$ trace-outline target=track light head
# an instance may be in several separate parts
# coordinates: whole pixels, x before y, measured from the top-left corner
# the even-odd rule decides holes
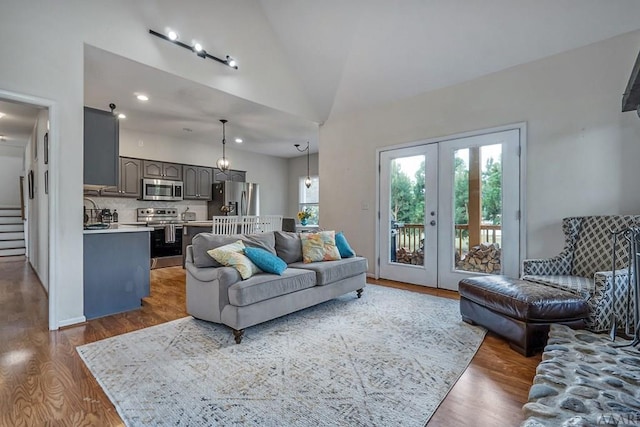
[[[179,36],[178,35],[175,31],[171,30],[169,30],[167,34],[169,39],[172,41],[174,41],[178,40]]]

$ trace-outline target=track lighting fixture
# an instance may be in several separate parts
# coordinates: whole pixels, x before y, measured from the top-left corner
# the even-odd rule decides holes
[[[296,144],[294,145],[299,152],[307,152],[307,176],[304,181],[306,188],[310,188],[312,183],[310,176],[310,158],[309,141],[307,141],[307,145],[305,149],[300,149],[300,144]]]
[[[181,42],[178,33],[173,30],[168,30],[166,34],[160,33],[153,30],[149,29],[149,33],[155,36],[167,41],[196,53],[196,55],[202,58],[208,58],[216,61],[235,69],[238,69],[237,61],[233,58],[227,55],[225,59],[221,59],[206,52],[201,43],[193,41],[191,45]]]

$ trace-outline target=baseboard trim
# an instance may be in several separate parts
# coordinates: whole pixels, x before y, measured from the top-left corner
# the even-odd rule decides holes
[[[81,316],[79,317],[62,320],[58,322],[58,328],[60,328],[77,324],[84,323],[86,322],[86,318],[85,316]]]

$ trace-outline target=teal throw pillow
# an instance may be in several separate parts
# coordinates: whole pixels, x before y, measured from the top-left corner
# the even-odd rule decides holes
[[[342,232],[338,232],[335,236],[335,242],[341,257],[344,258],[354,257],[356,255],[354,250],[350,246],[346,238]]]
[[[281,275],[287,268],[287,264],[279,257],[263,249],[247,247],[244,250],[245,255],[259,268],[265,272]]]

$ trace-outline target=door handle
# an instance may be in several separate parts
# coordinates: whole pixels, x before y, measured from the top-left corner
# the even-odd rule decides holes
[[[436,222],[437,221],[434,220],[430,221],[430,225],[433,226],[437,225],[436,224]]]

